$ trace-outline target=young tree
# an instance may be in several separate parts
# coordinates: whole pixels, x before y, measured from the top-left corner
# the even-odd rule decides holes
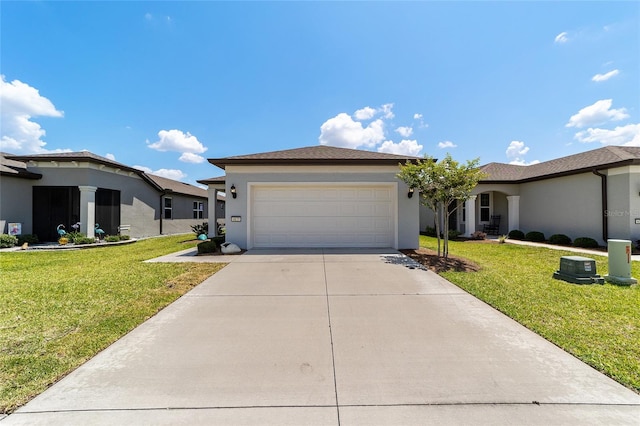
[[[478,167],[479,162],[478,158],[462,164],[454,160],[448,153],[440,162],[436,162],[432,157],[425,156],[424,160],[402,165],[397,177],[419,193],[421,203],[434,211],[436,226],[436,232],[438,240],[438,256],[441,256],[441,245],[439,223],[439,211],[441,207],[444,212],[444,241],[442,253],[444,257],[448,257],[448,235],[449,217],[458,209],[458,202],[465,202],[471,195],[471,191],[484,176]],[[454,208],[450,210],[450,206],[456,203]]]
[[[438,252],[439,257],[441,253],[441,247],[439,211],[439,203],[437,199],[438,191],[437,191],[439,176],[438,165],[433,157],[425,156],[423,160],[418,160],[415,162],[408,162],[404,165],[400,165],[400,171],[396,176],[401,180],[410,188],[419,195],[420,203],[433,211],[435,216],[435,229],[437,238]]]

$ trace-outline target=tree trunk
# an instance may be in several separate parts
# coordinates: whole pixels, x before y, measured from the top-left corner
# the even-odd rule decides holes
[[[444,239],[443,256],[446,258],[444,259],[448,258],[448,253],[449,225],[449,221],[448,206],[445,206],[444,217],[444,231],[443,233]]]
[[[439,258],[441,255],[441,245],[440,228],[438,208],[437,206],[435,210],[434,208],[435,229],[437,240],[437,252]]]

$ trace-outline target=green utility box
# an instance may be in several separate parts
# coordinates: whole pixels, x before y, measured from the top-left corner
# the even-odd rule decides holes
[[[604,284],[604,279],[597,274],[595,261],[596,260],[580,256],[562,256],[560,260],[560,269],[553,274],[553,278],[577,284],[591,284],[595,283],[600,284]]]

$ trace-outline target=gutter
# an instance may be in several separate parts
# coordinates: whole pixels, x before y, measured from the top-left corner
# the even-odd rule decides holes
[[[608,209],[607,196],[607,175],[600,173],[600,171],[594,168],[591,172],[595,175],[601,177],[601,194],[602,216],[602,237],[604,242],[606,243],[608,239],[608,218],[607,213]]]

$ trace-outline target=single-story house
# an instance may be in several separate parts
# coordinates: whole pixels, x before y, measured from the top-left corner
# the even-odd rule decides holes
[[[526,232],[535,231],[543,232],[547,238],[554,234],[564,234],[573,239],[580,237],[590,237],[604,245],[609,238],[640,240],[640,147],[609,146],[601,148],[528,166],[499,163],[489,163],[481,168],[487,176],[475,187],[471,198],[460,205],[456,212],[451,215],[450,228],[469,236],[476,231],[481,231],[493,220],[499,220],[497,234],[505,234],[516,229]],[[425,207],[421,207],[420,229],[424,230],[428,226],[433,226],[433,214]]]
[[[208,183],[210,200],[214,199],[216,191],[224,189],[226,195],[226,240],[246,249],[273,247],[352,247],[417,248],[419,232],[419,203],[403,182],[396,178],[400,163],[419,159],[414,157],[317,145],[310,147],[213,159],[208,162],[226,171],[226,176]]]
[[[114,235],[120,232],[136,238],[160,235],[191,232],[191,226],[208,220],[209,211],[207,191],[196,186],[147,173],[86,151],[79,152],[21,155],[1,154],[0,162],[0,232],[8,233],[8,223],[20,223],[22,234],[36,234],[41,241],[55,241],[57,237],[56,227],[62,223],[67,232],[72,231],[71,225],[80,222],[80,232],[93,237],[96,222],[107,235]]]

